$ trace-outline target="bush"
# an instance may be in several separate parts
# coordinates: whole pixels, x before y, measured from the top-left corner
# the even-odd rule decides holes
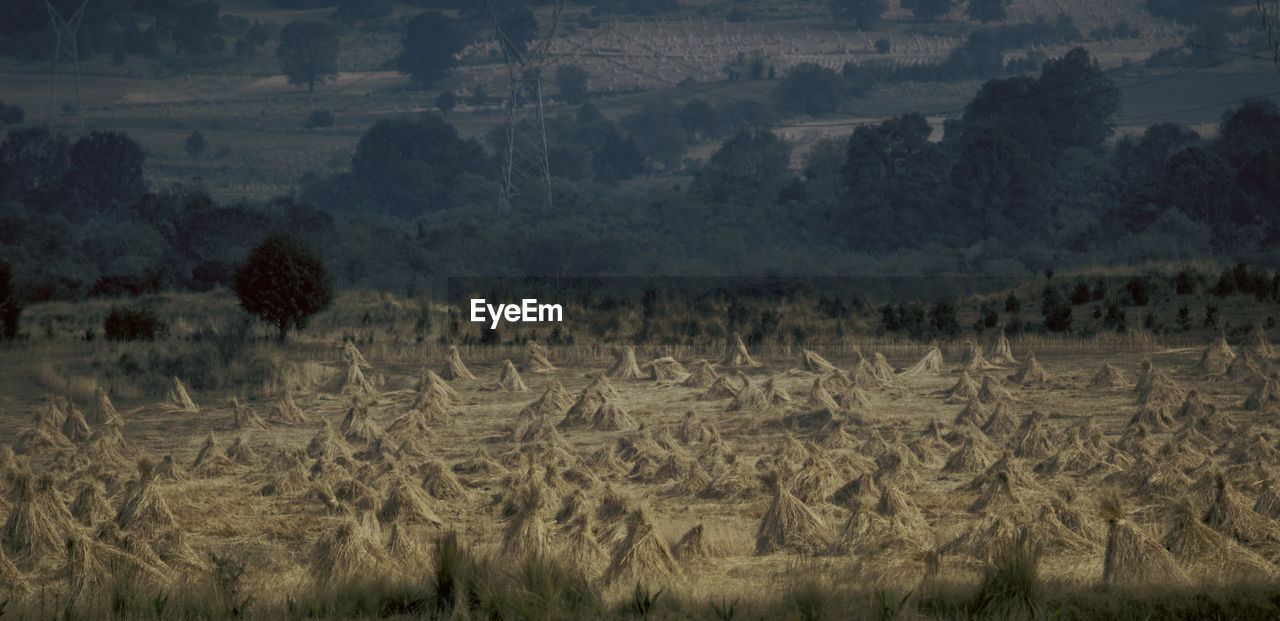
[[[289,327],[304,328],[311,316],[329,306],[333,297],[331,280],[321,260],[306,244],[287,234],[277,234],[269,237],[252,250],[246,262],[235,271],[233,287],[242,308],[276,327],[283,342]]]
[[[1072,305],[1080,305],[1089,302],[1091,296],[1089,287],[1086,282],[1080,281],[1075,287],[1070,297],[1070,301]]]
[[[153,340],[158,337],[163,337],[167,332],[167,325],[156,316],[151,310],[138,307],[113,307],[104,321],[104,335],[108,340],[117,341]]]
[[[1188,295],[1195,293],[1195,284],[1193,278],[1186,270],[1180,272],[1175,278],[1175,290],[1178,295]]]
[[[891,41],[887,38],[880,38],[875,43],[875,49],[880,54],[889,54],[891,51]]]
[[[17,337],[20,321],[21,307],[17,301],[12,279],[12,269],[9,263],[0,259],[0,340],[11,341]]]
[[[305,129],[323,128],[334,126],[334,118],[331,110],[316,110],[309,115],[304,125]]]
[[[6,105],[0,102],[0,126],[18,124],[22,123],[25,117],[25,112],[21,107],[15,104]]]
[[[1134,306],[1146,306],[1150,300],[1150,288],[1149,284],[1145,278],[1135,277],[1130,279],[1126,285],[1126,292],[1131,296]]]
[[[198,130],[192,132],[187,138],[184,143],[184,150],[191,159],[201,159],[207,148],[207,144],[206,140]]]
[[[1056,288],[1047,285],[1044,290],[1041,311],[1044,318],[1045,329],[1055,332],[1064,332],[1070,330],[1071,318],[1071,307],[1066,302]]]

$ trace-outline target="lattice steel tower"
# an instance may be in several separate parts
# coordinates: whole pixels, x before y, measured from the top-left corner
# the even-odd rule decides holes
[[[512,207],[516,198],[525,192],[539,192],[544,207],[551,207],[550,170],[548,156],[540,74],[547,57],[547,51],[565,2],[561,0],[555,8],[551,24],[545,35],[522,50],[502,29],[499,14],[493,0],[487,0],[493,26],[507,65],[509,76],[509,94],[507,105],[506,143],[500,156],[502,167],[500,182],[499,207],[504,210]]]
[[[71,62],[74,71],[75,113],[82,124],[80,92],[80,78],[78,61],[77,32],[88,0],[84,0],[70,18],[64,18],[49,0],[44,0],[56,35],[55,50],[52,62],[52,79],[49,118],[50,123],[55,119],[58,81],[59,75],[58,67],[60,62],[67,61]]]

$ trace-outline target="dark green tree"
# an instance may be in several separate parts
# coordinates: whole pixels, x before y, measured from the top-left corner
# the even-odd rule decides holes
[[[278,328],[280,342],[284,342],[289,328],[304,329],[310,317],[328,307],[333,300],[333,290],[329,275],[320,259],[306,244],[287,234],[277,234],[269,237],[251,251],[246,261],[235,271],[233,288],[243,309]]]
[[[583,103],[587,97],[589,81],[589,75],[582,67],[575,65],[562,65],[555,71],[555,82],[561,96],[567,103],[575,105]]]
[[[201,55],[215,51],[220,44],[225,45],[220,35],[220,7],[215,0],[204,0],[181,7],[172,28],[172,36],[176,49],[180,53],[191,55]]]
[[[445,116],[457,106],[458,98],[452,90],[448,89],[444,89],[437,98],[435,104],[438,110]]]
[[[122,132],[106,131],[95,131],[75,142],[70,151],[70,166],[64,181],[81,206],[94,211],[102,212],[113,208],[131,204],[147,191],[147,184],[143,176],[144,152],[139,144]]]
[[[934,21],[950,12],[953,5],[953,0],[902,0],[902,6],[910,10],[914,18],[918,21]]]
[[[786,75],[772,91],[772,98],[778,107],[786,108],[790,112],[802,112],[809,115],[816,115],[834,111],[844,99],[843,77],[835,71],[812,63],[802,63],[790,69]]]
[[[194,130],[187,138],[184,143],[184,150],[191,159],[198,159],[202,158],[207,148],[207,142],[202,133],[197,130]]]
[[[472,37],[461,20],[449,17],[438,11],[426,11],[409,21],[406,25],[402,51],[396,62],[399,72],[410,75],[415,82],[426,85],[431,85],[449,74],[455,63],[454,54],[471,42]]]
[[[879,25],[888,7],[887,0],[830,0],[829,6],[834,18],[853,22],[859,30],[870,30]]]
[[[772,199],[789,175],[790,146],[771,131],[763,129],[741,131],[724,143],[712,156],[706,167],[701,171],[690,189],[715,201],[741,203],[755,202]]]
[[[965,14],[971,19],[986,23],[1006,20],[1006,8],[1011,0],[968,0],[965,11]]]
[[[504,37],[504,45],[509,45],[509,51],[514,53],[518,57],[522,57],[528,52],[528,46],[538,35],[538,23],[536,17],[529,8],[521,6],[513,8],[504,14],[499,21],[499,25]]]
[[[339,38],[337,30],[331,23],[316,21],[295,21],[285,26],[280,33],[280,42],[276,51],[276,56],[289,83],[295,85],[306,85],[313,92],[316,84],[323,84],[338,73],[337,62],[339,51]]]
[[[44,126],[12,128],[0,144],[0,200],[7,195],[21,201],[27,194],[60,184],[70,165],[70,144],[65,136]]]

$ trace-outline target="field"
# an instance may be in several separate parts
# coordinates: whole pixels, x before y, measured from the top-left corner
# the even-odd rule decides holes
[[[10,595],[6,618],[85,617],[158,618],[446,615],[520,617],[611,615],[662,589],[652,613],[674,618],[714,618],[734,601],[745,616],[878,616],[886,606],[909,617],[1135,614],[1147,600],[1174,607],[1208,601],[1245,615],[1271,591],[1246,586],[1274,581],[1280,552],[1276,389],[1267,332],[1195,345],[1147,335],[1124,339],[1047,340],[1042,337],[933,345],[869,338],[801,348],[728,344],[662,347],[493,345],[460,348],[374,335],[367,320],[333,314],[282,346],[254,328],[236,349],[217,316],[231,311],[227,296],[205,297],[202,311],[171,319],[173,339],[133,344],[76,341],[74,331],[97,320],[95,306],[34,308],[32,321],[59,328],[0,354],[3,393],[4,542],[0,584]],[[178,391],[162,360],[195,360],[225,351],[224,377],[185,376]],[[463,566],[476,590],[470,605],[449,598],[440,581]],[[411,312],[390,298],[370,301],[374,325],[393,325]],[[1003,578],[1017,583],[999,594],[989,583]],[[461,379],[460,361],[476,378]]]

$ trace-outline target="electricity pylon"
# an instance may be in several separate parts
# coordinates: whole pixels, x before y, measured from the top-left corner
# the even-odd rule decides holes
[[[523,192],[531,190],[540,192],[543,205],[549,208],[551,204],[550,172],[546,136],[540,72],[547,57],[547,51],[565,2],[561,0],[553,13],[552,24],[544,36],[524,49],[511,40],[501,27],[499,14],[493,0],[486,0],[497,39],[503,53],[509,73],[509,95],[507,101],[506,143],[501,154],[502,168],[500,181],[499,204],[501,209],[511,209],[516,198]]]
[[[50,123],[55,119],[57,91],[59,74],[58,69],[59,63],[65,60],[72,63],[74,72],[74,87],[76,100],[75,113],[82,124],[80,92],[80,80],[78,60],[77,33],[88,0],[84,0],[70,18],[64,18],[49,0],[44,0],[56,35],[55,50],[52,62],[52,82],[49,115]]]

